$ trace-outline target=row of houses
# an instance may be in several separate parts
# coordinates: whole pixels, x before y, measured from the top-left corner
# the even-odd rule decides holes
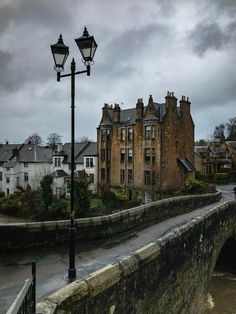
[[[7,144],[0,144],[0,191],[3,191],[7,195],[11,194],[18,190],[20,186],[25,189],[30,188],[34,191],[40,187],[40,182],[45,175],[51,174],[53,177],[53,188],[54,192],[58,197],[66,194],[66,182],[68,179],[70,174],[71,160],[71,143],[58,144],[55,151],[51,147],[32,144]],[[78,175],[83,170],[89,178],[90,182],[90,189],[96,192],[97,182],[97,142],[87,142],[83,143],[75,143],[75,174]]]
[[[228,173],[236,171],[236,141],[228,141],[214,140],[203,146],[195,146],[195,155],[194,162],[196,169],[199,173],[208,174],[220,173],[224,172],[228,172]]]
[[[136,106],[124,110],[118,104],[112,105],[105,104],[102,109],[102,116],[97,131],[97,142],[75,143],[75,175],[79,176],[83,172],[90,180],[90,190],[100,193],[105,190],[114,190],[125,193],[129,199],[139,199],[146,202],[157,197],[164,192],[177,191],[186,179],[195,177],[195,169],[202,173],[211,173],[232,171],[233,163],[236,159],[236,142],[217,142],[211,143],[207,146],[194,146],[194,124],[191,114],[189,97],[182,96],[179,104],[173,92],[167,92],[164,103],[154,102],[151,94],[146,106],[141,98],[137,100]],[[14,193],[19,187],[35,189],[39,188],[43,176],[50,173],[53,177],[53,186],[54,192],[58,197],[67,194],[66,187],[71,171],[71,143],[59,144],[54,151],[51,147],[29,144],[8,144],[0,145],[0,190],[8,194]]]

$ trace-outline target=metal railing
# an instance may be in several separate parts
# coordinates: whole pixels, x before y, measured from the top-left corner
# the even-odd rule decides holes
[[[19,293],[9,309],[6,314],[35,314],[36,312],[36,263],[32,261],[32,277],[29,279],[25,280],[25,283],[23,287]]]

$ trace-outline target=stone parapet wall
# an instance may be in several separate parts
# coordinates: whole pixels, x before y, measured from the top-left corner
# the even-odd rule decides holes
[[[221,192],[216,192],[218,193],[190,196],[183,196],[166,199],[143,205],[108,215],[89,218],[76,219],[75,223],[77,231],[76,234],[78,240],[89,240],[107,238],[112,237],[113,235],[127,231],[138,226],[156,223],[171,217],[188,212],[194,208],[214,202],[221,198]],[[10,249],[27,248],[39,246],[52,245],[58,242],[66,241],[68,238],[68,232],[69,220],[62,220],[58,221],[37,222],[27,223],[21,223],[0,225],[0,248]]]
[[[231,201],[213,208],[210,212],[203,214],[160,238],[156,243],[151,243],[124,258],[119,262],[105,267],[80,280],[75,281],[51,295],[37,304],[37,314],[140,314],[146,313],[173,314],[179,313],[186,314],[201,314],[204,310],[208,285],[220,251],[225,241],[236,234],[236,201]]]

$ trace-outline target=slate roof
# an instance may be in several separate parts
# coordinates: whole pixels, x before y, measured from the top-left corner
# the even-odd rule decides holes
[[[13,149],[17,149],[22,145],[18,144],[2,144],[4,145],[0,145],[0,162],[5,162],[9,160],[12,156],[12,151]]]
[[[86,142],[84,143],[75,143],[75,163],[83,163],[83,158],[85,155],[88,156],[96,156],[97,154],[97,143],[95,142]],[[64,163],[71,163],[71,143],[65,143],[63,146],[63,150],[66,154],[66,156],[64,160]]]
[[[85,149],[83,153],[84,156],[96,156],[98,155],[97,148],[97,142],[90,142],[88,146]]]
[[[35,145],[29,144],[25,144],[20,150],[19,152],[18,159],[19,162],[27,162],[42,163],[46,163],[51,162],[52,158],[52,149],[48,147]]]
[[[131,109],[127,109],[121,110],[120,120],[120,124],[135,124],[136,110],[136,108],[129,108]],[[165,114],[165,103],[159,103],[153,102],[156,112],[156,115],[154,115],[148,116],[144,118],[144,121],[157,120],[162,121]],[[144,106],[144,113],[145,113],[147,106]]]
[[[120,114],[120,125],[126,125],[135,124],[136,113],[136,109],[135,107],[133,108],[125,109],[121,109]],[[165,110],[165,103],[159,103],[153,102],[154,108],[155,106],[156,114],[154,115],[148,116],[144,118],[144,122],[145,121],[155,120],[162,121],[166,111]],[[112,125],[113,113],[113,109],[109,108],[107,110],[111,121],[104,121],[100,124],[102,125],[106,125],[107,126]],[[144,106],[144,114],[147,107],[148,106]]]
[[[19,162],[33,162],[38,163],[51,162],[52,158],[52,149],[48,147],[28,144],[5,144],[0,146],[0,162],[6,162],[5,167],[14,167],[14,163]]]
[[[194,149],[195,153],[200,157],[206,156],[209,151],[209,147],[207,146],[195,146]]]

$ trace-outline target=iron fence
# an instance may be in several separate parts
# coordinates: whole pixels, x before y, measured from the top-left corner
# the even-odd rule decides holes
[[[30,279],[26,279],[24,285],[9,309],[6,314],[35,314],[36,312],[36,263],[32,261],[32,276]]]

